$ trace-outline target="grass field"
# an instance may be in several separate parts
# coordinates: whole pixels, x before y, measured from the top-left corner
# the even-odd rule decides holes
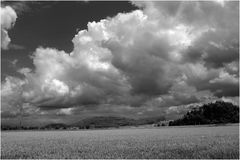
[[[130,159],[133,158],[137,159],[146,158],[160,159],[169,158],[195,158],[193,159],[202,158],[239,159],[239,125],[235,125],[211,127],[205,126],[177,127],[149,128],[141,129],[137,128],[133,129],[129,128],[120,129],[98,130],[66,131],[21,131],[1,132],[1,159],[28,158],[48,158],[46,159],[55,158],[119,158],[121,159],[126,158]]]

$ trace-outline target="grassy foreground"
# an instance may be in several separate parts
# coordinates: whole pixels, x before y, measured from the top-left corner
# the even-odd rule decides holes
[[[147,158],[158,159],[173,158],[196,159],[200,158],[223,159],[239,159],[239,126],[238,125],[220,126],[210,127],[206,126],[188,127],[174,127],[152,128],[119,129],[105,130],[94,130],[72,131],[28,131],[6,132],[1,132],[1,159],[11,159],[18,158],[28,159],[26,158],[36,159],[40,158],[48,159],[53,158],[57,159],[62,158],[93,158],[97,159],[102,158],[117,158],[122,159],[126,158],[130,159],[132,158],[136,159]]]

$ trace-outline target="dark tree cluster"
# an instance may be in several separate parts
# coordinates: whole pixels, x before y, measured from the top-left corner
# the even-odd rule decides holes
[[[230,123],[239,123],[239,107],[228,102],[218,101],[214,102],[216,103],[209,103],[197,108],[195,108],[188,112],[183,116],[183,118],[176,120],[170,122],[169,125],[173,126],[182,125],[192,125],[207,124],[211,124]]]
[[[13,126],[5,125],[1,125],[1,129],[2,131],[7,130],[38,130],[42,128],[35,126]]]

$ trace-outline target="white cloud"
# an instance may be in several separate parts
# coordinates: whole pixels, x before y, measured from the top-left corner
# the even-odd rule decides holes
[[[8,34],[8,30],[12,28],[14,25],[16,21],[17,17],[17,15],[15,11],[9,6],[4,6],[6,7],[1,7],[1,11],[0,9],[1,15],[1,48],[4,49],[8,49],[8,46],[11,40]]]
[[[239,97],[223,97],[220,99],[226,102],[229,102],[233,103],[233,104],[238,106],[239,104]]]
[[[60,95],[64,95],[68,93],[69,92],[69,88],[65,83],[61,81],[56,79],[50,80],[46,79],[48,80],[45,80],[45,81],[41,88],[41,91],[45,93],[53,92],[58,94]]]
[[[238,77],[235,76],[237,75],[231,75],[227,72],[222,71],[219,73],[219,77],[218,77],[214,79],[210,80],[210,83],[227,83],[234,84],[238,84]]]
[[[61,109],[56,113],[59,115],[71,115],[72,113],[73,108],[65,108],[67,109],[63,108],[65,109]]]
[[[25,101],[22,95],[23,90],[23,86],[26,82],[20,79],[12,77],[10,77],[10,76],[6,78],[4,82],[1,83],[1,113],[7,113],[7,115],[15,115],[20,112]]]

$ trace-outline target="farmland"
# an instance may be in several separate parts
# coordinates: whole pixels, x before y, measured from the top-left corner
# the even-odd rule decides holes
[[[239,159],[239,128],[238,123],[234,125],[220,126],[193,126],[173,127],[151,128],[123,128],[119,129],[97,130],[62,131],[5,131],[1,133],[1,159],[28,158],[57,158],[119,158],[121,159],[126,158],[130,159],[133,158],[137,159],[144,158],[195,158],[210,158]]]

